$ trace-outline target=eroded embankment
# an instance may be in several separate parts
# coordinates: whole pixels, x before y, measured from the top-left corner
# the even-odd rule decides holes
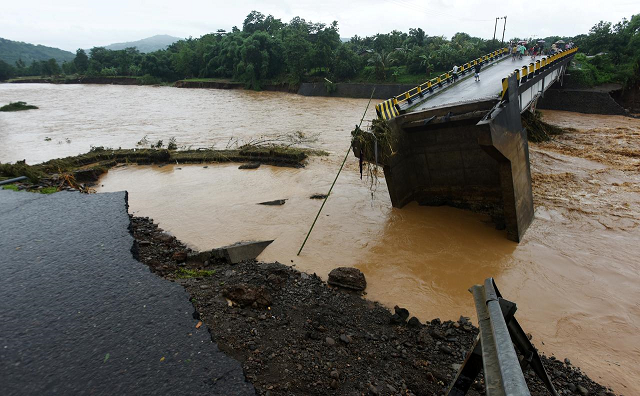
[[[70,157],[52,160],[36,165],[28,165],[23,161],[12,164],[0,164],[0,180],[22,176],[26,176],[30,180],[19,183],[19,188],[32,190],[55,186],[61,189],[78,189],[85,192],[101,175],[119,164],[181,164],[204,163],[226,163],[230,162],[266,164],[279,166],[296,167],[301,167],[309,154],[324,154],[319,151],[279,146],[246,146],[235,150],[219,150],[209,149],[187,150],[147,149],[120,149],[116,150],[99,147],[95,147],[88,153]]]
[[[432,320],[423,324],[414,318],[407,322],[408,311],[396,307],[396,311],[404,320],[399,320],[384,307],[353,293],[330,287],[315,275],[309,275],[278,263],[259,263],[252,261],[231,265],[224,262],[184,263],[189,249],[178,240],[160,229],[148,218],[132,217],[132,227],[138,259],[149,266],[155,273],[185,286],[201,319],[210,329],[212,338],[222,350],[241,361],[247,379],[252,382],[260,395],[282,395],[295,394],[318,395],[334,394],[413,395],[441,395],[454,377],[478,331],[465,317],[455,321]],[[611,395],[611,391],[595,383],[568,362],[542,357],[557,390],[561,392],[600,395]],[[532,395],[547,395],[547,391],[531,371],[527,369],[526,378]],[[484,394],[482,377],[478,377],[468,395]],[[229,290],[242,291],[242,300],[231,295]]]

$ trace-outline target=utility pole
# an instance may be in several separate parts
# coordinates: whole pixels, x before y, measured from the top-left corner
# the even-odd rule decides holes
[[[504,16],[504,25],[502,39],[502,44],[501,44],[503,47],[504,43],[504,37],[506,29],[507,16]]]
[[[496,17],[494,28],[493,42],[494,41],[495,41],[496,32],[498,19],[502,19],[498,17]]]

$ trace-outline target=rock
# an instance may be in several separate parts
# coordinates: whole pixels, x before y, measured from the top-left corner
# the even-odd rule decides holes
[[[570,383],[567,385],[569,389],[571,392],[575,392],[577,388],[575,384],[571,383]]]
[[[360,291],[364,290],[366,287],[366,280],[364,274],[358,269],[351,267],[340,267],[330,271],[328,279],[328,284],[353,290]]]
[[[339,339],[340,341],[346,344],[348,344],[352,342],[352,338],[350,336],[343,334],[339,336]]]
[[[339,377],[339,372],[337,370],[333,370],[332,372],[331,370],[330,376],[335,379],[338,379]]]
[[[453,354],[453,350],[447,346],[445,345],[440,345],[439,350],[444,353],[451,355]]]
[[[138,242],[138,245],[141,247],[146,247],[151,245],[151,242],[147,240],[142,240]]]
[[[168,243],[172,241],[174,237],[173,236],[166,233],[160,233],[155,236],[155,240],[156,239],[164,243]]]
[[[286,199],[277,199],[279,200],[274,200],[270,201],[260,202],[259,205],[278,206],[284,205],[286,203]]]
[[[395,314],[396,314],[401,317],[403,321],[406,321],[409,317],[409,312],[407,309],[396,306],[394,308]]]
[[[372,384],[369,384],[368,387],[369,392],[374,395],[378,395],[379,393],[378,389]]]
[[[238,169],[256,169],[260,167],[261,163],[259,162],[252,162],[248,163],[240,165]]]
[[[462,366],[462,365],[457,363],[453,363],[452,365],[451,363],[451,368],[456,372],[458,372]]]
[[[421,324],[419,320],[415,317],[411,317],[407,323],[408,327],[417,328],[421,326]]]
[[[404,321],[401,316],[400,316],[397,314],[393,314],[390,319],[390,323],[395,325],[404,323]]]
[[[241,306],[247,306],[255,303],[259,306],[264,307],[270,306],[272,302],[272,299],[270,295],[263,286],[258,287],[254,287],[243,284],[238,284],[225,287],[222,292],[222,295],[228,299],[237,303]]]
[[[326,344],[330,346],[334,346],[336,342],[335,341],[334,339],[330,337],[326,337],[325,342]]]
[[[172,259],[180,263],[185,262],[187,258],[187,253],[184,251],[177,251],[179,252],[175,252],[172,256]]]
[[[311,196],[310,195],[310,199],[324,199],[328,196],[325,194],[315,194]]]
[[[577,385],[577,391],[580,395],[585,396],[586,396],[590,393],[589,392],[586,388],[581,385]]]
[[[338,388],[339,384],[337,380],[335,379],[331,381],[330,386],[331,388],[336,389]]]
[[[571,365],[571,363],[569,359],[567,357],[566,359],[565,357],[564,362],[566,365]]]

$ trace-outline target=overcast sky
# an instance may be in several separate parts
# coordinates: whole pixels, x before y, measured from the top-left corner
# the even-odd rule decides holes
[[[221,0],[172,1],[164,0],[113,0],[91,1],[69,0],[31,0],[25,3],[17,1],[0,0],[0,37],[8,39],[56,47],[71,51],[125,41],[133,41],[158,34],[167,34],[179,37],[196,37],[220,29],[229,30],[233,25],[241,27],[244,19],[251,10],[257,10],[267,15],[271,14],[287,22],[297,15],[308,21],[330,23],[337,19],[342,37],[363,36],[389,32],[395,29],[407,32],[410,27],[421,27],[430,35],[443,35],[450,37],[458,31],[485,38],[492,38],[496,17],[508,16],[505,39],[513,37],[544,37],[552,35],[571,36],[586,32],[600,20],[615,22],[640,12],[640,0],[610,0],[606,2],[584,0],[544,1],[450,0],[332,0],[322,2],[315,0],[279,0],[275,1]],[[501,37],[503,20],[499,20],[497,37]]]

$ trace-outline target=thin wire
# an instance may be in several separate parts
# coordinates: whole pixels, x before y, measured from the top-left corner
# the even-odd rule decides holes
[[[325,205],[341,172],[351,150],[351,144],[346,153],[339,170],[319,210],[297,254],[299,256],[307,241],[316,223],[321,212]],[[375,91],[375,87],[372,91],[372,93],[363,115],[358,126],[360,128],[368,110],[370,104]]]

